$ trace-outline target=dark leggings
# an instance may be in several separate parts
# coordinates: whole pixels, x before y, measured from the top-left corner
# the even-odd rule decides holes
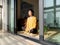
[[[30,33],[36,34],[37,33],[37,29],[32,29],[31,28]]]

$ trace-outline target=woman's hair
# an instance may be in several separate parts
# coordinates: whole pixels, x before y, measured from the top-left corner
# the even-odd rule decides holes
[[[32,16],[34,16],[34,11],[31,9],[27,10],[32,12]]]

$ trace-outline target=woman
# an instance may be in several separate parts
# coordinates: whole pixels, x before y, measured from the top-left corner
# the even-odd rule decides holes
[[[34,15],[34,11],[31,9],[28,10],[28,15],[29,17],[27,19],[26,26],[25,33],[29,33],[33,31],[36,27],[36,17]]]

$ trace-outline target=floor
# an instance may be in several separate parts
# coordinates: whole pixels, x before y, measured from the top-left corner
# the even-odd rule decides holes
[[[46,39],[57,33],[56,31],[49,31],[45,33],[44,38],[45,39]]]
[[[19,35],[23,35],[28,37],[32,37],[39,40],[39,34],[35,34],[29,33],[25,34],[27,33],[24,33],[24,31],[19,31],[18,33]]]
[[[60,45],[60,33],[57,34],[48,38],[47,40],[48,40],[52,42],[54,42]]]
[[[45,35],[44,33],[44,40],[49,40],[47,41],[54,42],[60,44],[60,30],[54,29],[53,31],[52,29],[47,32],[46,33]],[[38,39],[39,39],[39,35],[36,35],[24,34],[23,31],[19,31],[21,32],[18,32],[18,34],[23,35],[28,37],[32,37]]]
[[[39,44],[30,40],[24,38],[17,35],[14,35],[10,33],[2,33],[0,30],[0,45],[42,45],[40,44]]]
[[[46,41],[47,39],[48,41],[56,43],[60,45],[60,29],[53,29],[55,30],[51,30],[47,32],[48,33],[44,35],[46,36],[44,36]]]

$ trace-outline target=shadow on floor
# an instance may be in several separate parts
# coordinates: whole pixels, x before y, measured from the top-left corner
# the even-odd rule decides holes
[[[35,42],[39,44],[46,45],[57,45],[59,44],[54,44],[50,42],[42,40],[38,41],[40,40],[29,37],[23,35],[17,34],[18,35],[22,37],[30,40]]]

